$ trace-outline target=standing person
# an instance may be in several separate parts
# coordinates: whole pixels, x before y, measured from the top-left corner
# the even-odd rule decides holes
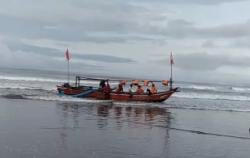
[[[106,83],[103,88],[103,92],[106,93],[110,93],[111,91],[110,84],[109,86],[109,81],[107,79]]]
[[[109,94],[111,92],[111,88],[108,80],[106,82],[106,86],[107,90],[106,90]]]
[[[105,99],[109,99],[110,98],[110,94],[111,90],[108,80],[107,79],[105,86],[104,84],[103,92],[105,96]]]
[[[105,80],[101,80],[99,86],[100,89],[103,89],[105,86]]]

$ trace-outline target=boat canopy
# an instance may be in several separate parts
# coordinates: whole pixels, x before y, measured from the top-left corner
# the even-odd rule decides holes
[[[150,83],[157,82],[161,83],[165,86],[168,86],[169,82],[169,80],[150,80],[134,79],[116,79],[102,78],[96,77],[98,78],[93,77],[89,77],[77,75],[75,79],[75,86],[80,86],[80,81],[83,80],[102,81],[100,80],[115,82],[117,82],[123,85],[126,85],[128,83],[136,85],[143,84],[141,85],[148,86],[149,84]]]

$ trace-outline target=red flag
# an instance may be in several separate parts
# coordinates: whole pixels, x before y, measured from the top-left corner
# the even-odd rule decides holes
[[[174,64],[174,61],[173,56],[171,51],[170,58],[170,64]]]
[[[70,57],[68,49],[67,49],[65,53],[65,56],[68,61],[70,60]]]

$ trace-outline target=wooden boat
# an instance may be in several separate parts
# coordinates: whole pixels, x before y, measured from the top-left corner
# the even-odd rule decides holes
[[[56,87],[60,95],[66,95],[76,97],[90,98],[94,99],[103,100],[126,101],[131,101],[152,102],[162,102],[169,98],[171,95],[178,91],[178,88],[172,88],[172,86],[171,85],[169,90],[160,92],[153,94],[146,93],[140,94],[125,92],[116,92],[112,91],[112,89],[108,92],[106,92],[101,88],[89,86],[81,86],[80,83],[81,80],[103,80],[101,79],[96,79],[77,76],[76,77],[76,81],[74,86],[71,86],[67,83]]]
[[[178,88],[173,88],[172,83],[172,66],[174,63],[173,57],[171,51],[170,58],[171,72],[170,81],[165,82],[161,82],[164,84],[162,85],[168,85],[169,82],[170,84],[169,90],[160,92],[157,93],[156,87],[154,85],[152,80],[151,82],[152,84],[151,90],[147,89],[147,93],[143,93],[145,92],[140,87],[139,81],[138,80],[134,80],[130,81],[132,85],[134,85],[132,84],[138,85],[138,89],[137,93],[128,92],[124,92],[123,89],[123,85],[120,85],[126,83],[121,80],[112,80],[114,81],[118,81],[119,83],[118,88],[117,86],[117,91],[114,92],[110,86],[107,79],[89,78],[80,76],[76,76],[75,82],[74,86],[69,85],[69,83],[66,83],[57,87],[57,89],[60,95],[68,95],[74,97],[92,98],[97,99],[105,100],[126,101],[132,101],[153,102],[160,102],[164,101],[170,97],[173,94],[178,91]],[[88,86],[84,86],[80,85],[80,80],[91,80],[100,81],[100,86],[98,87]],[[69,70],[69,62],[70,58],[68,48],[65,54],[66,58],[68,62],[68,82],[69,82],[70,75]],[[144,80],[144,84],[148,84],[149,80]],[[154,81],[154,82],[160,82],[158,81]],[[106,84],[104,83],[107,82]]]

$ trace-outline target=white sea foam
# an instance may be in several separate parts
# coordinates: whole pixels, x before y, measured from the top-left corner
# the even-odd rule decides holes
[[[236,92],[241,92],[250,93],[250,88],[234,87],[232,87],[232,90]]]
[[[184,93],[180,92],[181,93],[175,93],[174,96],[179,98],[183,98],[198,99],[205,99],[220,100],[224,100],[241,101],[250,101],[250,96],[236,95],[219,94],[213,93],[204,93],[206,94],[200,93],[194,93],[196,92],[192,93],[193,92],[188,93]]]
[[[67,96],[63,96],[53,95],[51,96],[29,96],[25,97],[25,98],[33,100],[38,100],[49,101],[53,101],[68,102],[74,102],[89,103],[112,103],[112,101],[110,100],[96,100],[92,99],[78,98]]]
[[[33,90],[43,90],[52,91],[56,90],[56,85],[60,85],[66,82],[67,81],[48,78],[44,78],[26,77],[22,77],[4,76],[0,76],[0,89],[14,89]],[[98,86],[99,82],[97,81],[84,80],[80,82],[82,85],[97,86]],[[70,81],[73,86],[75,81],[74,82],[73,80],[71,81]]]
[[[45,78],[33,77],[25,77],[9,76],[0,76],[0,80],[4,80],[17,81],[29,81],[44,82],[56,82],[54,83],[62,82],[66,82],[66,80],[62,80],[49,78]]]
[[[44,82],[61,83],[65,83],[69,81],[66,80],[52,78],[48,78],[34,77],[27,77],[11,76],[0,76],[0,80],[14,81],[31,82]],[[97,81],[89,80],[81,80],[82,85],[83,84],[87,84],[98,85],[99,83],[98,79]],[[110,82],[111,85],[115,85],[118,83],[116,82]],[[70,80],[70,83],[75,83],[75,80]]]
[[[0,85],[0,89],[12,89],[29,90],[39,90],[54,91],[56,90],[56,86],[54,84],[38,83],[21,82],[20,81],[18,82],[2,82],[1,80]]]
[[[215,91],[220,89],[217,87],[212,86],[198,85],[189,85],[183,88],[187,88],[197,90],[212,90]]]

